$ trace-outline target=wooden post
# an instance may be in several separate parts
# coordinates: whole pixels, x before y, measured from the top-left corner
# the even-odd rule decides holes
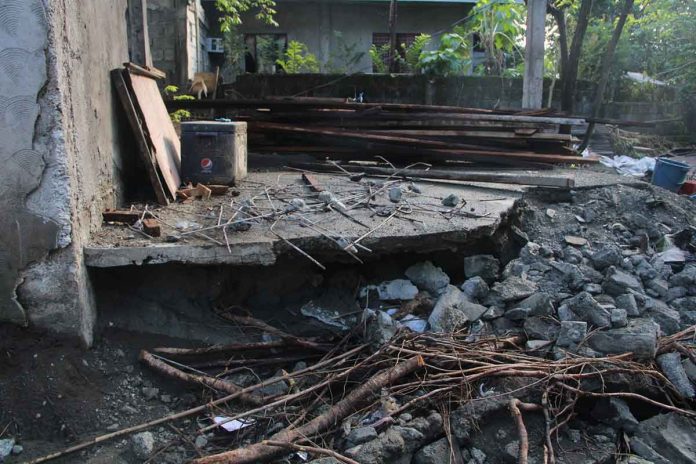
[[[397,14],[397,0],[390,0],[389,19],[390,48],[389,51],[389,72],[394,73],[398,71],[396,56],[397,41],[396,36]]]
[[[526,35],[525,66],[525,70],[523,86],[523,91],[522,108],[537,109],[542,108],[543,88],[543,77],[545,26],[546,4],[548,0],[528,0],[528,5]]]
[[[153,65],[149,41],[147,10],[147,0],[128,0],[129,41],[130,61],[145,67],[152,67]]]

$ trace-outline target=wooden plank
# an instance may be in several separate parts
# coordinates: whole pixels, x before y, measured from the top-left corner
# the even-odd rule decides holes
[[[311,174],[307,173],[303,173],[302,176],[303,181],[308,185],[311,191],[316,192],[320,192],[325,191],[316,177]]]
[[[135,74],[154,79],[162,79],[166,78],[166,73],[154,67],[146,66],[140,66],[133,63],[128,62],[123,64],[124,66],[131,74]]]
[[[117,69],[111,72],[113,82],[130,126],[134,134],[138,149],[158,202],[164,205],[169,204],[169,200],[163,187],[163,183],[157,168],[155,159],[143,129],[140,117],[136,109],[124,77],[125,70]]]
[[[571,188],[575,185],[574,179],[566,176],[547,176],[515,174],[507,174],[476,172],[468,172],[448,170],[425,170],[409,169],[407,170],[399,170],[397,177],[406,178],[475,182],[490,183],[502,183],[522,185],[530,185],[550,187]],[[394,174],[395,169],[369,166],[353,166],[342,164],[341,167],[350,172],[372,174],[389,176]],[[335,166],[317,163],[291,163],[292,166],[302,169],[323,170],[334,170]]]
[[[524,133],[518,134],[515,132],[493,131],[477,131],[455,130],[435,130],[425,129],[421,130],[405,129],[388,129],[390,130],[378,132],[388,132],[389,134],[402,135],[445,137],[465,137],[495,139],[503,139],[524,140],[528,139],[548,141],[571,142],[579,140],[569,134],[536,133],[536,129],[527,129],[530,131],[535,131],[530,134]]]
[[[164,179],[166,187],[172,198],[176,198],[176,193],[181,184],[180,171],[181,162],[180,147],[180,140],[174,128],[156,83],[152,78],[129,73],[131,87],[138,108],[143,116],[143,122],[153,150],[157,164]]]
[[[123,210],[116,210],[108,209],[102,212],[102,217],[105,222],[116,222],[128,224],[132,225],[136,223],[142,217],[142,213],[137,211]]]

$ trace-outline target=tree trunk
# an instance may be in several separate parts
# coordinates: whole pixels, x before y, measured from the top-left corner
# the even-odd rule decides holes
[[[592,120],[597,119],[600,115],[606,89],[613,62],[615,50],[621,35],[628,16],[633,7],[634,0],[625,0],[624,6],[618,21],[608,45],[602,61],[601,73],[594,100],[592,114]],[[595,122],[590,122],[583,141],[578,151],[582,151],[588,146],[590,138],[594,130]]]
[[[581,6],[577,18],[577,23],[570,50],[567,57],[565,70],[563,72],[564,75],[562,89],[561,106],[562,110],[570,114],[574,111],[574,104],[577,82],[579,63],[585,34],[588,26],[590,13],[593,5],[593,0],[582,0]]]
[[[396,36],[397,14],[397,0],[390,0],[389,17],[389,25],[390,45],[388,62],[389,72],[394,73],[398,72],[398,62],[396,58],[397,40]]]

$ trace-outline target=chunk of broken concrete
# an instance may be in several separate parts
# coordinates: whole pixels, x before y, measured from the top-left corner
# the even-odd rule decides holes
[[[451,332],[460,328],[468,322],[472,322],[479,319],[488,309],[484,306],[471,302],[466,295],[453,285],[448,285],[445,291],[438,300],[428,320],[433,331],[440,332]]]
[[[530,339],[547,340],[553,340],[557,338],[561,326],[552,318],[546,317],[533,316],[526,319],[523,326],[525,332]]]
[[[396,333],[398,328],[396,322],[385,311],[376,311],[375,315],[368,320],[367,325],[367,340],[373,348],[377,349],[388,342]]]
[[[652,318],[660,327],[665,334],[671,335],[679,331],[680,327],[680,314],[665,303],[659,300],[647,297],[644,306],[645,311],[644,316]]]
[[[491,282],[497,279],[500,269],[500,263],[498,259],[491,255],[475,255],[464,258],[464,266],[465,276],[468,278],[479,276],[488,282]]]
[[[450,283],[450,278],[440,267],[436,267],[431,261],[426,261],[411,266],[405,271],[405,275],[420,289],[429,291],[434,295],[440,295]]]
[[[451,448],[449,442],[445,436],[443,438],[425,446],[418,451],[414,456],[412,463],[415,464],[439,464],[449,462],[451,454]]]
[[[614,397],[608,398],[600,398],[595,405],[591,413],[593,418],[610,426],[629,432],[633,432],[639,427],[639,422],[631,412],[627,403],[622,399]]]
[[[411,281],[404,279],[394,279],[396,280],[387,281],[382,283],[377,286],[377,289],[380,300],[402,300],[402,301],[414,299],[418,293],[418,289]]]
[[[604,354],[621,354],[631,352],[638,359],[654,359],[657,348],[657,338],[659,327],[653,320],[638,318],[630,321],[627,327],[593,332],[588,338],[588,345],[594,350]]]
[[[670,382],[674,385],[675,389],[684,397],[691,399],[696,396],[696,392],[686,372],[682,363],[680,354],[675,352],[659,355],[656,360],[662,371]]]
[[[457,206],[460,202],[461,201],[459,197],[455,194],[451,194],[444,198],[443,198],[441,202],[443,206],[449,207],[453,207]]]
[[[616,246],[607,246],[595,252],[591,257],[594,267],[599,270],[603,270],[611,266],[619,266],[623,259],[621,252]]]
[[[358,445],[374,439],[378,436],[377,432],[375,428],[371,426],[362,426],[364,427],[359,427],[352,430],[351,431],[346,438],[346,448],[351,448]]]
[[[502,301],[507,302],[519,301],[533,294],[538,288],[537,284],[521,277],[512,276],[500,282],[497,282],[493,285],[492,290]]]
[[[596,327],[607,327],[611,325],[610,316],[609,312],[604,308],[587,292],[582,292],[564,302],[572,312],[578,316],[581,320],[589,323]]]
[[[473,299],[478,300],[484,299],[488,295],[489,287],[485,280],[480,276],[476,276],[466,280],[460,287],[463,292],[468,296]]]
[[[516,307],[525,308],[529,308],[531,316],[548,316],[552,315],[554,311],[553,304],[553,298],[549,293],[541,292],[533,294],[516,304]]]
[[[629,289],[643,294],[643,289],[642,285],[638,279],[631,275],[619,270],[613,266],[609,266],[606,277],[603,283],[603,287],[606,293],[612,296],[618,296],[629,292]]]
[[[626,327],[628,324],[627,310],[620,308],[612,308],[610,314],[611,323],[612,327],[617,328]]]
[[[662,462],[677,463],[691,463],[696,462],[696,435],[694,431],[696,427],[696,421],[676,413],[660,414],[641,422],[634,436],[665,460]],[[653,461],[652,457],[642,456]],[[636,450],[639,455],[643,454]]]
[[[565,348],[575,348],[578,344],[584,340],[587,334],[587,323],[583,321],[561,321],[558,336],[556,343],[557,346]]]
[[[616,297],[615,300],[616,307],[626,310],[628,316],[635,317],[639,316],[641,313],[639,310],[634,294],[624,294]]]
[[[570,235],[566,235],[564,238],[565,242],[570,245],[580,247],[587,245],[588,241],[584,238],[576,236]]]

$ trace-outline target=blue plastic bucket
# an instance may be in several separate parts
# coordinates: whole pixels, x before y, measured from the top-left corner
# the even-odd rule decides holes
[[[690,167],[688,164],[682,162],[671,160],[667,158],[657,158],[652,177],[652,184],[659,186],[674,192],[677,192],[681,186],[686,180]]]

